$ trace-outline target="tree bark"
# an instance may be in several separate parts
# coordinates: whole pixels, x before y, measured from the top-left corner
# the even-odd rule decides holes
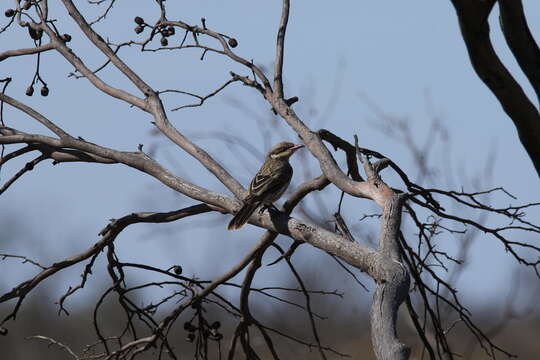
[[[381,280],[377,280],[377,287],[374,294],[370,315],[372,341],[375,354],[378,360],[407,360],[410,355],[410,348],[398,341],[396,327],[397,314],[399,307],[406,298],[409,290],[410,278],[407,270],[400,260],[398,241],[403,201],[402,196],[393,193],[387,201],[383,210],[383,215],[379,237],[379,242],[381,255],[393,261],[379,264],[382,272]]]
[[[497,98],[506,113],[512,120],[517,130],[519,138],[533,163],[538,174],[540,177],[540,114],[534,104],[530,101],[521,87],[502,63],[493,48],[489,35],[490,30],[488,20],[489,15],[495,3],[495,0],[478,1],[462,0],[452,0],[458,17],[462,35],[473,67],[479,77]],[[517,57],[520,65],[530,79],[535,79],[536,72],[527,70],[532,60],[538,70],[539,57],[533,60],[529,54]],[[519,30],[507,24],[505,34],[508,38],[510,30],[514,31],[510,38],[517,39],[516,31],[522,31],[526,23]],[[507,8],[511,7],[503,0],[501,8],[503,19],[510,19]],[[517,45],[511,46],[515,54],[521,51],[515,40],[510,42]],[[526,47],[528,52],[533,53],[531,42]],[[527,38],[526,34],[521,34]]]

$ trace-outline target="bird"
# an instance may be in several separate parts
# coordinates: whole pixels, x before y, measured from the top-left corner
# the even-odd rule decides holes
[[[233,218],[228,225],[228,230],[236,230],[242,228],[249,218],[258,207],[263,204],[261,211],[268,207],[273,207],[272,203],[280,198],[286,190],[290,183],[293,173],[293,169],[289,162],[289,158],[299,149],[305,146],[288,142],[280,142],[272,147],[266,156],[265,161],[250,183],[248,194],[243,201],[243,205]]]

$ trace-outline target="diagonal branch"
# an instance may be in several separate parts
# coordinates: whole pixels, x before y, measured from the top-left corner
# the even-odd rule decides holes
[[[540,50],[528,26],[523,7],[522,0],[498,0],[500,11],[500,21],[502,30],[508,45],[524,73],[527,77],[536,93],[539,104],[540,102]]]
[[[35,146],[29,145],[14,151],[0,158],[0,166],[6,163],[10,160],[26,153],[36,150]]]
[[[3,93],[0,93],[0,100],[10,105],[27,114],[31,117],[38,121],[54,133],[59,137],[68,137],[69,135],[63,130],[51,121],[41,114],[28,106],[23,104],[7,95]]]
[[[324,175],[327,179],[341,190],[353,196],[373,199],[381,205],[383,199],[376,199],[376,193],[372,192],[370,186],[365,182],[358,182],[350,179],[339,167],[329,151],[322,142],[320,136],[316,133],[310,130],[295,113],[293,109],[289,107],[283,99],[266,98],[276,111],[301,138],[311,153],[318,161],[321,169]]]
[[[47,156],[45,155],[41,155],[27,163],[26,164],[23,168],[19,171],[10,179],[2,186],[0,188],[0,195],[6,191],[11,185],[23,175],[27,172],[32,171],[35,165],[36,165],[47,158]]]
[[[71,0],[62,0],[63,3],[69,14],[88,38],[105,56],[109,58],[114,65],[144,94],[148,95],[153,91],[149,85],[142,80],[132,69],[127,66],[107,44],[100,35],[96,33],[80,13]]]
[[[540,133],[540,115],[538,110],[528,98],[521,87],[500,60],[492,46],[489,36],[489,25],[487,20],[496,0],[479,1],[459,0],[452,0],[459,20],[462,35],[467,48],[472,65],[477,74],[496,97],[506,113],[512,120],[517,129],[520,140],[532,161],[538,174],[540,175]]]
[[[114,88],[104,82],[92,71],[86,67],[80,58],[70,49],[64,43],[49,26],[42,26],[43,30],[48,34],[57,49],[67,60],[97,88],[109,95],[127,102],[143,110],[152,114],[155,120],[155,125],[172,141],[195,158],[214,175],[231,191],[239,198],[243,197],[245,191],[241,185],[218,163],[207,153],[184,136],[170,123],[158,94],[127,66],[93,29],[88,25],[70,0],[63,0],[70,13],[86,33],[89,38],[111,61],[117,67],[146,95],[147,99],[141,99],[123,90]]]
[[[116,88],[106,83],[84,64],[84,63],[65,43],[56,33],[56,32],[44,23],[42,23],[40,28],[48,35],[54,45],[56,50],[78,71],[88,79],[94,86],[108,95],[117,99],[122,100],[130,104],[139,108],[144,111],[148,111],[145,100],[138,97],[124,90]]]

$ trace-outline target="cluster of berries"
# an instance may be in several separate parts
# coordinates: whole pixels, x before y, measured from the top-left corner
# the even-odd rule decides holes
[[[159,28],[158,27],[158,31],[162,36],[160,42],[163,47],[168,46],[168,37],[175,35],[175,28],[172,26],[164,26]],[[135,33],[139,34],[143,32],[146,27],[151,27],[150,25],[146,24],[143,18],[139,16],[134,17],[134,21],[137,25],[134,29]],[[233,38],[229,38],[228,43],[233,49],[238,46],[237,40]],[[204,20],[203,23],[204,25]]]
[[[202,307],[201,300],[197,299],[191,304],[192,308],[196,310],[195,315],[193,319],[184,323],[184,329],[189,333],[186,337],[186,342],[194,342],[196,338],[196,333],[203,337],[203,341],[210,340],[219,341],[223,339],[223,335],[219,331],[221,324],[219,321],[214,321],[213,323],[209,323],[202,315],[204,310]],[[195,326],[192,322],[196,317],[198,320],[198,326]]]

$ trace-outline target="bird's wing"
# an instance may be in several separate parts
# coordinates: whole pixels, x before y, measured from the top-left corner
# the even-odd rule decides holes
[[[292,176],[292,168],[289,166],[277,168],[269,167],[261,169],[255,176],[250,185],[248,198],[255,200],[264,200],[271,194],[275,194],[280,193],[282,189],[288,185]]]

